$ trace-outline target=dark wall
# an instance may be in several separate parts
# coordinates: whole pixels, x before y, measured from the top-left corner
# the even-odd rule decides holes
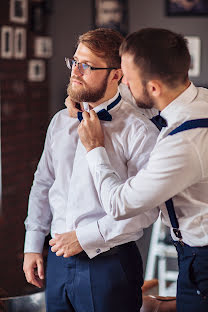
[[[51,86],[51,113],[53,114],[60,109],[64,107],[64,100],[66,96],[66,90],[69,80],[69,72],[65,64],[65,56],[72,57],[75,50],[76,41],[79,35],[91,29],[92,24],[93,10],[92,0],[60,0],[54,0],[53,12],[51,20],[50,31],[53,37],[54,44],[53,47],[53,56],[50,62]]]
[[[38,33],[31,29],[31,0],[29,3],[29,15],[28,22],[24,24],[19,24],[15,22],[11,22],[9,16],[9,0],[1,0],[0,19],[0,26],[11,26],[14,31],[18,27],[24,28],[26,32],[27,49],[26,58],[16,60],[13,55],[10,59],[0,58],[0,83],[1,117],[2,183],[2,209],[0,217],[0,297],[6,294],[10,296],[19,295],[27,292],[33,291],[33,287],[27,284],[22,270],[24,238],[25,232],[24,223],[27,213],[27,206],[28,196],[31,186],[35,169],[42,151],[45,135],[49,117],[49,91],[48,62],[44,59],[46,66],[46,76],[44,80],[40,82],[33,82],[28,80],[28,60],[37,58],[34,55],[34,40],[36,36],[47,35],[47,25],[48,15],[44,16],[42,29]]]
[[[160,27],[169,29],[176,32],[181,33],[186,36],[199,36],[201,40],[201,73],[199,77],[191,77],[191,80],[198,85],[204,86],[208,86],[208,57],[207,59],[208,51],[208,38],[207,34],[208,26],[208,16],[198,16],[174,17],[170,17],[166,15],[165,4],[166,0],[138,0],[129,0],[129,31],[131,32],[136,31],[144,27]]]

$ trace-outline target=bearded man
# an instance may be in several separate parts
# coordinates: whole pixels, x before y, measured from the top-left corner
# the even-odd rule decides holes
[[[28,215],[25,222],[26,228],[24,264],[23,268],[28,282],[42,288],[44,276],[42,250],[46,234],[51,234],[47,263],[46,284],[46,301],[47,311],[95,312],[138,312],[142,304],[142,298],[141,287],[143,283],[142,260],[135,242],[143,235],[143,230],[155,221],[158,215],[158,209],[124,221],[114,221],[113,217],[107,216],[101,204],[85,158],[86,152],[78,136],[77,129],[82,119],[82,111],[93,109],[98,115],[102,123],[105,139],[105,144],[109,157],[119,173],[123,182],[145,166],[156,141],[158,132],[154,124],[140,112],[138,108],[124,101],[119,93],[118,86],[122,76],[119,48],[123,38],[118,32],[110,29],[98,29],[87,32],[79,37],[76,51],[72,59],[66,58],[67,67],[71,70],[70,82],[67,91],[70,98],[79,107],[78,118],[70,118],[67,109],[63,109],[55,115],[50,124],[47,132],[44,150],[36,171],[29,199]]]

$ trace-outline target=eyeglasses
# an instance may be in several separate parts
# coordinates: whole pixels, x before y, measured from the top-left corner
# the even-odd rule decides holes
[[[65,58],[65,61],[67,66],[70,70],[74,69],[75,66],[77,66],[79,71],[81,75],[88,74],[90,74],[91,71],[98,70],[111,70],[116,69],[118,68],[112,67],[105,67],[107,68],[101,67],[94,67],[89,65],[85,63],[77,62],[77,61],[73,59]]]

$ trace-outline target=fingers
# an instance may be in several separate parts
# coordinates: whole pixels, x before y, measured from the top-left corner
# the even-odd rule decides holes
[[[36,286],[39,288],[42,288],[43,286],[44,272],[43,259],[41,254],[37,253],[26,253],[24,257],[23,271],[24,271],[27,282]]]
[[[43,287],[42,286],[42,284],[40,280],[39,281],[37,277],[36,277],[34,269],[33,269],[29,271],[28,270],[25,274],[27,282],[39,288]]]
[[[95,111],[94,110],[90,110],[90,112],[89,113],[85,111],[84,111],[82,115],[84,120],[90,120],[91,118],[92,121],[96,119],[98,119],[98,117]]]
[[[64,253],[63,249],[61,249],[56,252],[56,256],[63,256],[64,254]]]
[[[65,100],[65,106],[66,106],[68,110],[69,116],[73,118],[77,118],[77,114],[79,111],[83,111],[82,110],[81,108],[79,104],[79,107],[78,107],[76,102],[72,101],[70,97],[68,96]]]
[[[49,242],[50,247],[51,246],[54,246],[56,244],[56,240],[55,239],[51,239]]]
[[[44,271],[43,262],[42,261],[38,261],[37,264],[37,272],[40,279],[43,280],[44,278]]]
[[[97,119],[98,119],[98,117],[95,111],[94,110],[90,110],[90,117],[92,120]]]
[[[90,116],[88,112],[84,111],[82,114],[83,118],[83,120],[89,120],[90,118]]]

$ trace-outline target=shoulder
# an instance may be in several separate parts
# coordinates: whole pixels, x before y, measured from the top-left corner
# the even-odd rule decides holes
[[[79,122],[76,118],[73,118],[68,115],[68,111],[67,108],[59,111],[54,115],[50,122],[48,129],[49,132],[54,133],[52,132],[61,130],[67,126],[68,127],[78,126]]]
[[[157,135],[159,134],[159,131],[152,121],[144,114],[142,110],[141,110],[135,106],[123,100],[122,99],[122,103],[121,103],[119,115],[125,120],[125,125],[128,130],[133,129],[136,131],[140,130],[149,132],[153,133]]]

